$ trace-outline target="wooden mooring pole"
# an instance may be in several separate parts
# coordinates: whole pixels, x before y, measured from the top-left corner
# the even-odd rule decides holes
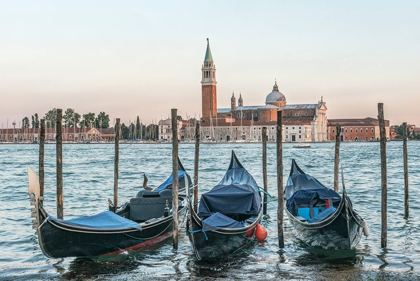
[[[63,219],[63,188],[62,165],[62,109],[57,109],[56,114],[57,114],[56,119],[56,170],[57,192],[57,218],[62,219]]]
[[[114,168],[114,203],[113,201],[114,207],[114,212],[118,211],[117,210],[118,204],[118,188],[119,168],[119,150],[120,130],[120,118],[116,118],[115,133],[115,149]]]
[[[173,228],[173,248],[178,250],[178,184],[179,186],[178,179],[178,142],[177,109],[171,109],[172,127],[172,162],[173,170],[172,175],[173,173],[172,197],[172,206]]]
[[[263,186],[264,190],[263,201],[263,214],[266,215],[267,213],[267,127],[263,127],[262,130],[262,150],[263,156],[262,154],[263,176]]]
[[[339,124],[337,122],[336,129],[336,135],[335,152],[334,171],[334,191],[337,192],[338,192],[339,188],[339,161],[340,147],[340,143],[341,139],[340,138],[341,132],[341,128]]]
[[[409,217],[409,196],[408,177],[408,164],[407,145],[407,124],[405,121],[403,124],[403,152],[404,172],[404,192],[405,212],[404,217],[407,218]]]
[[[284,248],[284,239],[283,226],[284,222],[283,215],[284,195],[283,188],[283,172],[282,149],[282,112],[281,110],[277,112],[277,143],[276,141],[277,147],[277,177],[278,199],[277,221],[278,225],[278,242],[280,248]]]
[[[39,175],[40,195],[40,200],[43,201],[44,195],[44,181],[45,183],[44,174],[45,174],[44,169],[44,156],[45,136],[45,119],[41,119],[40,122],[40,126],[39,147]]]
[[[195,135],[195,149],[194,168],[194,203],[194,211],[197,212],[198,198],[198,173],[199,157],[199,153],[200,133],[200,126],[199,121],[196,122]]]
[[[380,130],[380,142],[381,164],[381,247],[383,248],[387,247],[387,177],[386,154],[386,140],[387,142],[384,116],[383,103],[378,103],[378,115]]]

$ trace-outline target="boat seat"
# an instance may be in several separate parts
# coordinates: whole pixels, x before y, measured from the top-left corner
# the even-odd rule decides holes
[[[307,221],[310,223],[317,223],[324,220],[333,214],[336,210],[337,209],[333,207],[329,207],[331,208],[327,208],[324,212],[319,213],[318,215],[314,217]]]
[[[172,202],[172,190],[164,190],[160,192],[152,192],[145,190],[141,190],[137,195],[137,197],[130,199],[130,219],[137,221],[145,221],[154,218],[162,217],[164,214],[164,210],[166,206],[166,202],[168,202],[168,207],[171,208]]]
[[[298,208],[298,216],[299,216],[305,219],[305,220],[309,220],[314,217],[318,215],[319,214],[319,210],[318,208],[308,207],[301,207],[303,208]]]

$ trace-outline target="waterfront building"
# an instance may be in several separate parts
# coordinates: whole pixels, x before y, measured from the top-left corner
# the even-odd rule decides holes
[[[159,141],[172,141],[172,122],[171,118],[168,118],[164,120],[160,120],[158,123],[158,131]],[[181,135],[181,131],[183,124],[182,120],[177,120],[177,125],[178,139],[180,140],[182,139]]]
[[[363,141],[376,141],[380,139],[379,121],[378,119],[367,117],[369,118],[343,119],[328,119],[328,134],[331,141],[335,140],[336,132],[336,124],[338,123],[341,127],[341,141],[356,141],[354,142]],[[389,120],[385,120],[385,124],[387,140],[391,138],[390,131],[390,124]]]
[[[284,94],[280,92],[276,80],[271,92],[266,97],[264,105],[244,105],[244,97],[240,93],[237,104],[234,92],[230,98],[231,108],[217,108],[217,91],[216,70],[209,44],[208,38],[207,41],[207,47],[204,62],[202,66],[202,107],[201,130],[201,138],[205,140],[220,141],[261,141],[262,127],[267,127],[268,140],[275,141],[276,137],[277,111],[282,109],[283,119],[283,141],[288,142],[322,142],[328,140],[327,129],[327,108],[322,96],[320,101],[312,104],[287,104],[286,98]]]
[[[106,128],[108,129],[89,127],[91,128],[62,128],[62,134],[64,142],[73,142],[96,141],[103,141],[107,142],[114,141],[115,136],[115,132],[114,128]],[[8,129],[0,129],[0,142],[15,142],[13,143],[24,142],[30,143],[34,142],[39,141],[40,132],[40,128],[10,128]],[[55,132],[55,128],[46,128],[45,137],[45,141],[55,141],[56,136]]]

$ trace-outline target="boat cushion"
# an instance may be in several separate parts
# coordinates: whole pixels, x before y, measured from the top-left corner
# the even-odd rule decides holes
[[[223,228],[240,228],[244,226],[243,222],[240,222],[230,218],[218,212],[214,213],[214,214],[202,221],[202,230],[204,231],[208,231],[215,230]]]
[[[54,222],[54,221],[71,226],[75,227],[82,227],[86,229],[90,229],[95,230],[95,229],[106,230],[116,230],[121,229],[132,228],[141,229],[140,225],[134,221],[124,218],[110,211],[105,211],[98,214],[90,216],[67,220],[62,220],[48,215],[48,219]]]
[[[298,215],[307,220],[309,220],[313,217],[317,216],[319,213],[319,212],[318,208],[313,208],[313,210],[314,214],[311,216],[310,212],[310,208],[308,207],[298,208]]]
[[[325,210],[314,217],[313,218],[308,220],[309,223],[317,223],[327,218],[331,215],[336,211],[336,208],[332,207],[326,209]]]

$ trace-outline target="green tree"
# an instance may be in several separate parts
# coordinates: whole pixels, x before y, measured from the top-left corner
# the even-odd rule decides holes
[[[24,117],[22,120],[22,129],[28,129],[30,125],[30,122],[28,117]]]
[[[122,122],[121,129],[121,138],[124,139],[128,139],[129,133],[129,128],[123,123]]]
[[[35,114],[31,116],[32,122],[31,121],[32,128],[39,128],[39,117],[37,113],[35,113]]]
[[[54,109],[49,110],[46,114],[44,118],[46,123],[46,127],[49,128],[54,128],[56,124],[57,117],[57,113],[56,108],[52,108]]]
[[[181,118],[183,117],[178,115],[177,118],[177,120],[182,121],[180,120],[184,120]]]
[[[136,139],[141,137],[139,137],[140,135],[140,125],[141,127],[140,122],[139,116],[137,116],[136,125],[136,130],[135,137]]]
[[[67,108],[63,116],[63,126],[67,128],[71,128],[74,127],[74,123],[73,116],[75,112],[75,110],[70,108]]]
[[[90,112],[86,114],[83,114],[83,119],[79,122],[80,128],[85,128],[91,126],[89,125],[95,121],[95,113],[92,113]]]
[[[79,124],[81,116],[80,114],[75,112],[73,116],[73,123],[76,128],[77,128],[77,124]]]
[[[95,127],[98,128],[109,128],[109,124],[110,120],[109,115],[104,112],[100,112],[95,120]]]

